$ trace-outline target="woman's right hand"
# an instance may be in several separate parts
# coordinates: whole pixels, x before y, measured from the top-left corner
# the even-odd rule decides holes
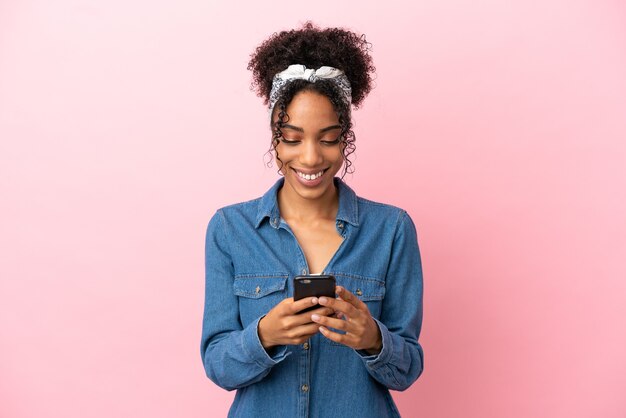
[[[293,345],[302,344],[312,336],[318,332],[320,325],[311,320],[311,315],[316,314],[323,316],[328,316],[334,313],[333,308],[321,307],[302,313],[298,313],[303,309],[319,303],[316,297],[308,297],[295,301],[291,298],[286,298],[276,305],[259,321],[258,328],[259,337],[263,347],[267,349],[279,345]]]

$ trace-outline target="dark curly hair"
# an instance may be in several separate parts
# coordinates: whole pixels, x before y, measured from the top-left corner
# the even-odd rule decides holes
[[[329,66],[342,70],[349,80],[352,92],[352,105],[357,109],[372,88],[373,75],[375,71],[372,58],[369,54],[372,45],[366,41],[365,36],[340,28],[331,28],[321,29],[308,20],[303,24],[302,28],[275,33],[257,47],[251,57],[247,68],[253,72],[253,80],[251,88],[268,104],[274,75],[284,70],[291,64],[302,64],[309,68],[318,68],[322,66]],[[329,80],[320,79],[313,83],[303,80],[294,80],[286,84],[281,90],[281,95],[274,107],[278,112],[278,121],[275,125],[271,120],[270,125],[273,132],[272,143],[268,152],[274,150],[281,169],[282,163],[276,152],[276,147],[282,135],[281,129],[289,119],[286,108],[297,93],[304,90],[315,91],[329,98],[337,114],[342,130],[343,153],[345,162],[342,177],[348,172],[353,173],[352,164],[348,157],[356,148],[354,144],[356,138],[352,128],[350,105],[344,101],[342,92]]]

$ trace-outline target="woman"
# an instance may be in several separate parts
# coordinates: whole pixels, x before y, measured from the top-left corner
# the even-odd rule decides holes
[[[221,388],[238,390],[228,416],[239,417],[395,417],[400,416],[388,389],[405,390],[419,377],[423,368],[423,351],[418,341],[422,317],[422,271],[414,224],[405,210],[360,198],[335,174],[350,170],[349,154],[354,150],[350,105],[357,107],[371,89],[371,75],[374,69],[365,38],[346,30],[335,28],[322,30],[307,22],[302,29],[276,33],[257,48],[249,64],[257,91],[269,105],[273,150],[282,177],[260,198],[219,209],[209,222],[206,239],[206,289],[201,352],[207,376]],[[295,275],[322,273],[335,276],[337,298],[315,297],[293,300],[293,279]],[[318,304],[314,310],[299,312]]]

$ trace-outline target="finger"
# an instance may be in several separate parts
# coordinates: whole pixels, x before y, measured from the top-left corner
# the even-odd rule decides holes
[[[307,305],[306,307],[292,314],[293,315],[295,316],[300,315],[307,315],[309,316],[317,310],[323,315],[329,316],[328,315],[334,314],[334,310],[332,308],[328,307],[324,307],[320,305],[318,300],[314,298],[315,305],[312,308]],[[310,309],[309,311],[303,312],[304,309]]]
[[[315,335],[319,330],[320,325],[313,322],[311,322],[306,324],[300,325],[290,330],[288,334],[290,338],[302,338],[302,337]]]
[[[366,307],[365,303],[361,300],[355,295],[343,287],[341,286],[336,286],[336,292],[341,299],[349,303],[359,310],[364,310]]]
[[[348,302],[344,301],[340,299],[324,297],[320,297],[319,302],[322,306],[326,306],[332,308],[333,310],[342,312],[348,315],[348,316],[352,316],[356,313],[357,309],[353,305]]]
[[[293,315],[302,310],[318,303],[317,297],[307,297],[302,299],[295,301],[290,304],[288,304],[286,310],[286,314]]]
[[[339,311],[335,311],[334,317],[340,319],[347,317],[343,314],[343,313]]]
[[[334,332],[323,326],[319,326],[319,332],[325,337],[337,343],[339,343],[348,346],[349,339],[348,334],[340,334],[336,332]]]
[[[333,314],[335,312],[331,308],[325,307],[320,307],[313,310],[302,313],[297,314],[292,316],[292,321],[289,325],[292,327],[304,324],[311,323],[311,315],[314,314],[325,317]]]
[[[313,314],[311,317],[312,321],[316,322],[318,324],[328,327],[345,331],[349,330],[348,329],[350,324],[346,321],[341,319],[337,319],[332,317],[327,317]]]
[[[310,318],[312,314],[316,314],[322,316],[330,316],[334,314],[335,312],[332,308],[328,307],[320,306],[318,308],[302,313],[297,314],[297,316],[301,316],[307,318],[310,322]]]

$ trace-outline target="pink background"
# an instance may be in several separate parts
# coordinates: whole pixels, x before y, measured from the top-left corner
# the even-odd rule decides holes
[[[425,273],[424,374],[408,391],[393,394],[404,417],[626,417],[626,266],[626,7],[622,1],[596,0],[375,2],[348,1],[284,2],[150,1],[2,0],[0,12],[0,416],[13,418],[58,417],[224,417],[234,395],[213,385],[204,375],[199,352],[203,291],[203,251],[206,222],[219,206],[260,196],[278,176],[262,160],[269,143],[266,108],[249,89],[248,56],[268,34],[311,19],[324,26],[340,25],[368,34],[378,72],[376,87],[355,116],[357,142],[356,174],[345,179],[362,196],[406,207],[417,225]]]

